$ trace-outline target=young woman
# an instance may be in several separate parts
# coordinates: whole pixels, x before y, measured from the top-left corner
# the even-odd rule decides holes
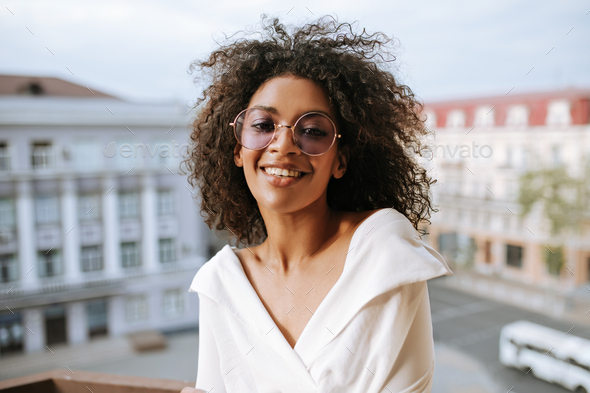
[[[290,32],[275,18],[267,24],[263,15],[262,39],[237,40],[214,51],[207,60],[193,63],[192,69],[209,70],[212,79],[204,92],[203,108],[193,123],[191,156],[185,162],[191,184],[199,188],[201,211],[208,226],[227,231],[245,248],[226,246],[198,271],[188,291],[197,292],[200,300],[199,351],[196,389],[186,387],[183,392],[327,393],[332,392],[430,392],[434,367],[433,337],[426,280],[452,273],[442,257],[420,239],[419,223],[428,222],[432,208],[429,186],[433,183],[418,160],[426,130],[420,115],[421,106],[407,86],[401,85],[375,56],[387,54],[381,47],[392,41],[382,34],[352,34],[351,25],[326,17]]]

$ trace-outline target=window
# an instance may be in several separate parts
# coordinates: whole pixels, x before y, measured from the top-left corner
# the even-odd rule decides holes
[[[507,232],[508,231],[511,229],[511,218],[510,214],[502,214],[503,220],[503,230]]]
[[[170,190],[164,190],[158,192],[157,203],[157,207],[158,215],[169,215],[174,214],[174,192]]]
[[[174,239],[159,239],[159,258],[161,263],[171,262],[176,260],[175,244]]]
[[[484,228],[489,229],[491,228],[491,219],[492,221],[491,213],[489,212],[485,212],[484,215],[484,225],[483,223]]]
[[[72,167],[75,169],[81,169],[85,170],[92,169],[96,169],[99,165],[100,153],[102,150],[96,142],[92,140],[79,140],[74,142],[72,149]]]
[[[87,195],[80,195],[78,199],[78,217],[80,221],[91,220],[100,220],[100,196],[93,194],[89,194]]]
[[[119,194],[119,216],[122,218],[126,218],[137,217],[139,214],[139,196],[137,192],[125,192]]]
[[[475,113],[474,122],[474,126],[494,126],[494,115],[495,117],[494,107],[488,106],[481,106],[476,109]]]
[[[427,113],[426,111],[426,116],[425,125],[428,129],[432,130],[432,129],[436,128],[437,121],[437,117],[435,112],[433,111],[428,111]]]
[[[4,283],[17,280],[18,275],[18,266],[15,259],[14,254],[0,254],[0,282]]]
[[[572,358],[568,358],[567,361],[568,363],[580,368],[581,368],[587,371],[590,371],[590,366],[587,364],[583,364]]]
[[[508,108],[507,115],[505,125],[510,126],[515,126],[528,125],[529,111],[527,107],[523,105],[515,105]]]
[[[38,252],[38,259],[39,277],[50,277],[59,275],[63,273],[62,266],[61,255],[59,250],[53,249],[43,251]]]
[[[512,167],[513,165],[513,148],[510,146],[506,146],[506,160],[505,165],[508,167]]]
[[[509,179],[510,180],[506,180],[506,195],[507,199],[511,200],[515,200],[516,199],[518,195],[519,185],[517,180]]]
[[[145,154],[145,148],[137,147],[142,145],[135,143],[132,140],[126,139],[111,142],[108,146],[112,151],[106,153],[110,153],[107,157],[111,158],[109,163],[110,165],[114,164],[117,168],[124,170],[126,172],[140,164],[142,155]],[[114,157],[114,163],[111,161]]]
[[[81,251],[80,260],[81,258],[82,271],[86,272],[93,271],[102,270],[103,268],[102,252],[101,247],[97,246],[90,246],[88,247],[82,247]]]
[[[438,239],[438,250],[444,258],[455,262],[458,252],[458,234],[454,232],[448,233],[440,233]]]
[[[43,312],[45,321],[45,343],[48,345],[67,343],[67,332],[66,309],[63,304],[53,305],[46,307]]]
[[[131,323],[140,321],[144,321],[148,319],[148,306],[147,299],[145,295],[135,295],[129,296],[126,300],[126,318],[127,322]]]
[[[490,264],[492,261],[492,256],[491,249],[492,245],[491,241],[487,240],[486,239],[484,246],[484,261],[486,264]]]
[[[125,267],[140,266],[139,250],[138,246],[136,242],[121,243],[121,258],[122,266]]]
[[[460,127],[464,127],[466,122],[466,119],[465,112],[461,110],[454,110],[450,112],[449,113],[447,119],[446,126],[451,128]]]
[[[31,161],[33,169],[47,169],[53,167],[54,159],[52,146],[51,142],[34,142],[32,145],[32,152]]]
[[[551,150],[552,164],[556,166],[561,164],[562,163],[561,156],[561,150],[559,145],[556,144],[551,146]]]
[[[477,250],[477,246],[474,238],[463,234],[457,234],[457,251],[454,260],[457,263],[464,266],[472,266],[475,260],[475,255]]]
[[[524,347],[525,348],[532,351],[540,353],[547,354],[547,352],[550,352],[550,350],[543,349],[538,347],[534,345],[529,344],[525,344]]]
[[[569,125],[572,121],[570,107],[570,103],[566,100],[555,100],[548,103],[546,122],[547,125]]]
[[[471,226],[475,227],[478,226],[478,211],[476,210],[472,210],[471,213]]]
[[[162,168],[169,167],[172,171],[174,166],[178,167],[178,161],[180,156],[179,151],[179,145],[174,140],[164,138],[164,139],[151,140],[151,146],[146,146],[147,154],[146,156],[150,159],[149,164],[151,166],[157,166]]]
[[[521,159],[521,166],[520,164],[521,169],[528,169],[530,163],[531,157],[531,152],[530,148],[526,147],[523,147],[521,151],[522,152]]]
[[[42,224],[46,224],[57,223],[59,220],[59,198],[56,196],[38,196],[35,202],[37,223]]]
[[[108,331],[107,319],[107,304],[106,299],[99,299],[88,302],[86,306],[89,336],[92,338],[93,337],[106,335]]]
[[[10,157],[8,144],[5,142],[0,142],[0,171],[8,171],[10,168]]]
[[[3,356],[9,353],[22,353],[24,345],[24,328],[21,315],[19,312],[10,312],[7,310],[0,314],[0,356]]]
[[[491,190],[493,185],[492,186],[492,182],[486,182],[485,189],[484,199],[491,199],[494,195]]]
[[[163,311],[165,317],[174,317],[182,315],[184,310],[183,292],[179,289],[173,289],[164,291],[163,300]]]
[[[523,218],[519,216],[518,215],[516,223],[517,229],[518,232],[522,232],[523,228]]]
[[[522,247],[513,245],[506,245],[506,261],[507,265],[520,268],[522,267]]]
[[[15,223],[15,215],[14,200],[12,199],[0,198],[0,227],[14,227]]]

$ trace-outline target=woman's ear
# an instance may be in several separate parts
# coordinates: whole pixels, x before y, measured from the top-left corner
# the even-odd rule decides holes
[[[236,165],[236,166],[241,167],[243,166],[243,162],[241,145],[238,143],[237,143],[234,149],[234,161]]]
[[[348,146],[344,146],[344,147],[339,149],[338,152],[338,165],[333,174],[333,176],[337,179],[341,178],[345,173],[347,169],[347,165],[350,157],[350,150]]]

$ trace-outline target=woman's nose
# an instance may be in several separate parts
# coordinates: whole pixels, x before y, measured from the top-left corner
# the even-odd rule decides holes
[[[282,125],[278,125],[273,139],[269,147],[270,151],[274,150],[279,151],[284,155],[292,151],[297,153],[299,150],[298,146],[294,142],[293,137],[293,133],[290,127]]]

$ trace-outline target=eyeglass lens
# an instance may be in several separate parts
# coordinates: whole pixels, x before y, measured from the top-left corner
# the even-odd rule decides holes
[[[294,130],[294,141],[301,151],[305,153],[315,155],[324,153],[330,148],[334,140],[335,130],[333,124],[329,118],[323,114],[311,113],[305,115],[299,119]],[[240,114],[235,123],[235,132],[239,142],[246,148],[256,150],[264,148],[271,143],[274,133],[274,119],[270,113],[262,109],[254,108],[250,108]]]

